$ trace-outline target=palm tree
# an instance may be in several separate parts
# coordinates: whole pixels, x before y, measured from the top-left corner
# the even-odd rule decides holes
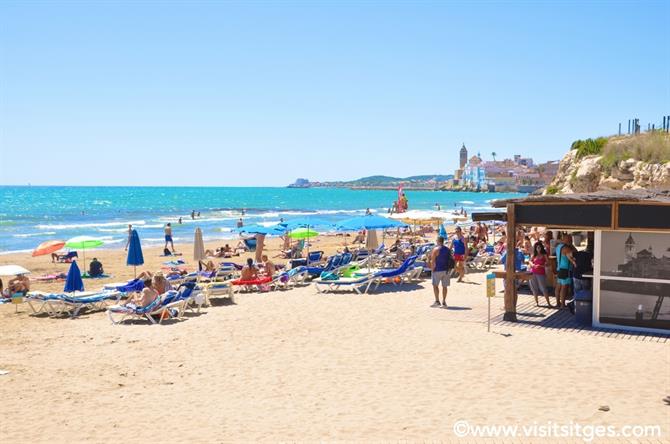
[[[496,152],[492,152],[491,154],[493,158],[494,163],[496,160],[496,156],[497,156]]]

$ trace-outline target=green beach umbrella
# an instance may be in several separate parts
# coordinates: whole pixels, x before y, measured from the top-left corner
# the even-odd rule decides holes
[[[288,236],[293,239],[307,239],[318,236],[320,234],[319,233],[315,231],[308,228],[297,228],[289,233]]]
[[[78,236],[70,239],[65,243],[65,247],[71,249],[81,249],[83,253],[83,259],[84,267],[86,267],[85,252],[86,248],[94,248],[103,245],[104,243],[102,240],[88,236]]]
[[[307,265],[309,265],[309,238],[317,237],[319,233],[306,227],[302,227],[293,230],[288,234],[288,238],[306,240],[307,260]]]

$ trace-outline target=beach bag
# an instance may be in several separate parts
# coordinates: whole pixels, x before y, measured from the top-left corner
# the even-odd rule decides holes
[[[447,263],[446,265],[447,271],[450,271],[454,269],[455,265],[455,263],[453,255],[451,249],[447,248],[448,255],[447,256]]]

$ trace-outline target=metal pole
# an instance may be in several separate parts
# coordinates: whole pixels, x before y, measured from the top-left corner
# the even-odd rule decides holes
[[[491,310],[491,297],[487,297],[488,303],[488,307],[487,326],[487,332],[490,332],[490,328]]]

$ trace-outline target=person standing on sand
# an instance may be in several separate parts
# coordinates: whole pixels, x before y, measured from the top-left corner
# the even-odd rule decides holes
[[[126,246],[125,247],[125,251],[127,251],[131,240],[132,234],[132,224],[129,224],[128,227],[127,233],[128,233]]]
[[[455,264],[456,272],[459,276],[456,282],[463,282],[465,275],[466,246],[466,242],[460,227],[456,227],[455,232],[454,238],[452,239],[453,257]]]
[[[168,245],[168,242],[171,246],[172,251],[174,254],[175,250],[173,242],[172,233],[171,223],[167,223],[164,230],[165,236],[165,244],[164,248],[166,249]]]
[[[442,307],[447,308],[446,300],[448,289],[450,282],[449,272],[453,263],[453,258],[450,250],[444,244],[444,238],[440,236],[437,239],[437,245],[431,253],[430,262],[432,273],[432,283],[435,301],[431,307],[440,307],[439,292],[439,285],[442,284]]]

